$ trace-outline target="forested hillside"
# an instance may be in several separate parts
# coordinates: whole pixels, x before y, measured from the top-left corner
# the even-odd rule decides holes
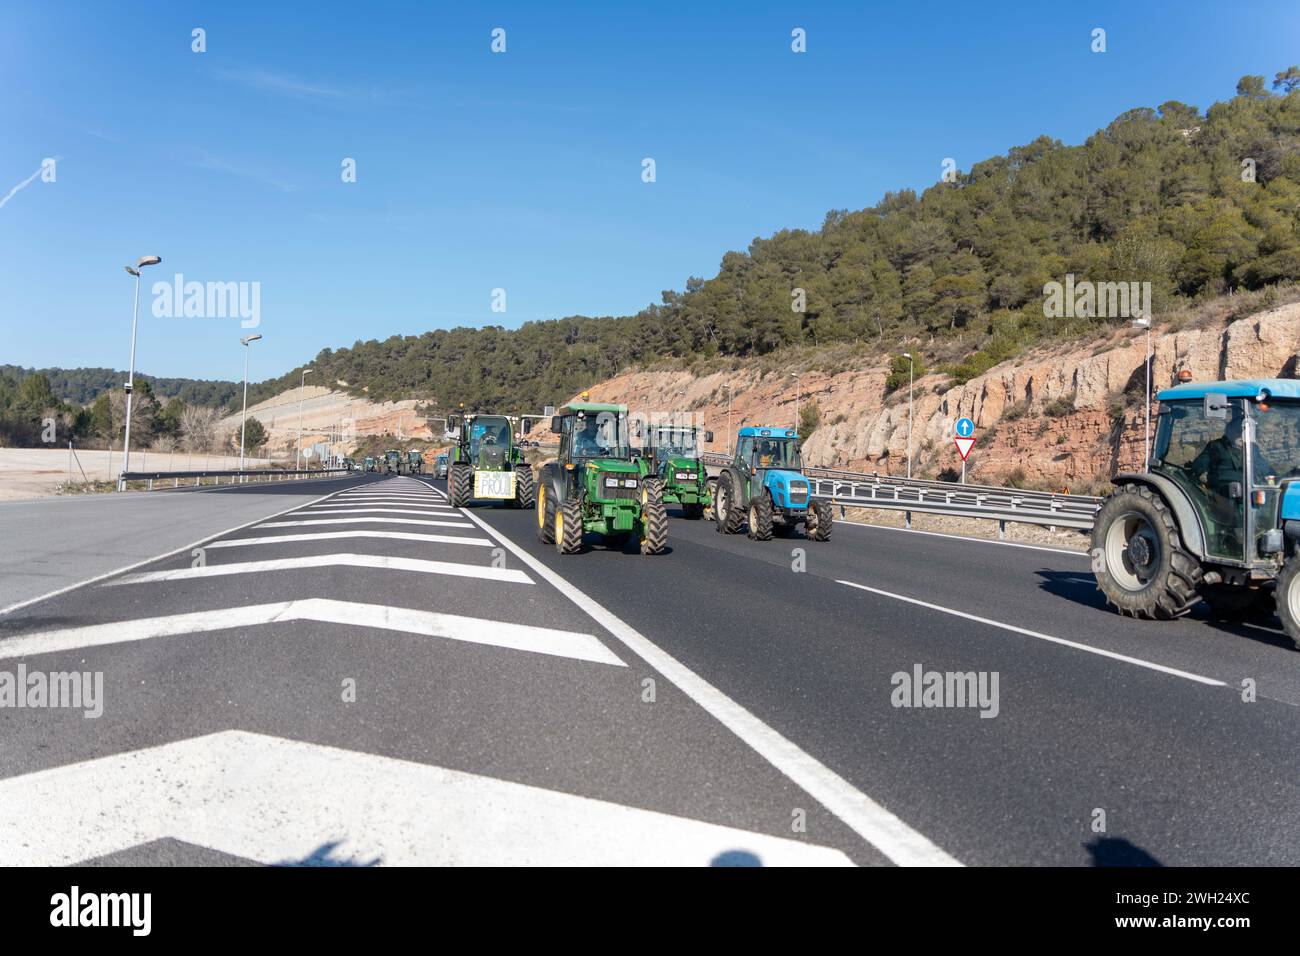
[[[17,383],[32,375],[41,374],[46,380],[53,395],[69,403],[83,405],[92,401],[102,393],[121,386],[127,379],[128,371],[105,368],[47,369],[33,369],[10,365],[0,365],[0,377],[6,377]],[[216,407],[225,406],[239,394],[241,383],[226,381],[177,378],[162,378],[137,372],[135,380],[147,382],[155,395],[162,399],[179,398],[186,403]]]
[[[1151,282],[1157,312],[1183,301],[1300,277],[1300,70],[1293,66],[1268,84],[1262,76],[1243,77],[1233,98],[1202,111],[1177,101],[1129,111],[1076,147],[1043,137],[917,193],[891,192],[869,210],[829,212],[819,231],[786,230],[724,256],[716,277],[693,279],[634,316],[607,318],[572,317],[526,324],[517,330],[457,328],[322,351],[312,362],[324,384],[344,381],[375,398],[432,397],[445,404],[468,397],[485,405],[532,406],[556,399],[638,362],[699,356],[752,356],[792,346],[852,342],[875,344],[884,353],[910,342],[961,382],[1037,342],[1096,330],[1096,319],[1045,319],[1042,286],[1072,273],[1078,278]],[[256,387],[258,399],[297,383],[297,371]],[[796,288],[806,290],[805,311],[791,309]]]

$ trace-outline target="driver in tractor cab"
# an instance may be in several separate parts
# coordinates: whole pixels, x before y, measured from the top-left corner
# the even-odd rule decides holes
[[[606,450],[607,446],[600,433],[600,424],[596,417],[588,415],[583,420],[583,429],[574,432],[574,447],[573,454],[577,457],[598,457]]]
[[[1195,480],[1202,482],[1209,494],[1210,511],[1215,521],[1229,529],[1225,532],[1234,549],[1240,546],[1235,530],[1242,521],[1243,497],[1239,494],[1234,498],[1231,493],[1231,484],[1244,482],[1243,417],[1235,415],[1227,421],[1222,435],[1210,440],[1198,455],[1187,465],[1187,470]],[[1257,445],[1253,445],[1253,474],[1257,483],[1272,473],[1271,466],[1263,456]]]
[[[756,448],[758,467],[766,469],[772,467],[777,454],[777,446],[772,440],[760,440]]]

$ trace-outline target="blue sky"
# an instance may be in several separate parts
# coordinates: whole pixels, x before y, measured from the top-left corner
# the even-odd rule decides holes
[[[137,367],[154,375],[239,379],[243,330],[236,319],[153,317],[149,284],[160,279],[260,283],[262,341],[254,345],[252,379],[271,378],[309,360],[322,348],[446,327],[634,312],[693,275],[712,276],[724,252],[785,227],[819,228],[827,209],[871,206],[886,190],[932,184],[949,155],[963,168],[1044,133],[1075,144],[1126,109],[1176,99],[1202,107],[1230,96],[1241,74],[1275,72],[1300,59],[1300,4],[1288,3],[518,3],[108,3],[6,0],[0,15],[0,199],[56,156],[56,182],[33,181],[0,204],[0,364],[126,367],[132,287],[122,265],[150,252],[165,260],[145,273]],[[808,53],[792,54],[790,32],[806,29]],[[491,53],[491,30],[506,29],[507,53]],[[1107,30],[1105,54],[1089,50],[1094,26]],[[357,160],[357,183],[340,181],[343,158]],[[193,28],[206,29],[207,53],[191,52]],[[657,182],[641,182],[642,158],[655,159]],[[491,312],[494,288],[506,289],[506,313]]]

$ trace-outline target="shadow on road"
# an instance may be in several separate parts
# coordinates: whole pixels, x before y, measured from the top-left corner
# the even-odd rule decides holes
[[[1141,848],[1122,838],[1099,837],[1091,843],[1084,845],[1091,858],[1091,865],[1095,867],[1163,867],[1162,863]]]

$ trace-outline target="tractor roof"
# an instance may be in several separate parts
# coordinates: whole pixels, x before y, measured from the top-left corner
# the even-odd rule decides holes
[[[1200,383],[1191,383],[1164,390],[1158,393],[1157,398],[1162,401],[1184,399],[1202,399],[1208,394],[1218,394],[1233,398],[1253,398],[1266,389],[1271,397],[1277,399],[1300,399],[1300,381],[1292,379],[1250,379]]]
[[[738,431],[741,437],[786,438],[794,438],[798,436],[794,429],[774,427],[743,427]]]
[[[579,412],[604,412],[625,414],[628,410],[628,405],[619,404],[588,402],[572,402],[559,410],[559,415],[563,416]]]

